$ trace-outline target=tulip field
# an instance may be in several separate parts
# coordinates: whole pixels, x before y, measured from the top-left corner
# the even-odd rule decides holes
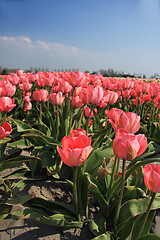
[[[104,77],[99,74],[95,75],[79,72],[50,72],[24,73],[21,69],[15,73],[11,73],[0,80],[0,152],[1,156],[0,165],[0,221],[2,222],[6,219],[13,219],[17,221],[27,219],[55,227],[82,229],[87,228],[91,237],[85,239],[106,240],[158,240],[160,237],[150,231],[153,222],[160,206],[160,147],[160,81],[155,79],[123,78]],[[48,180],[55,185],[61,182],[65,183],[71,194],[71,201],[53,199],[29,193],[23,194],[22,189],[28,186],[42,181],[46,184]],[[98,208],[98,212],[91,212],[91,205]],[[15,211],[15,206],[23,206],[20,211]]]

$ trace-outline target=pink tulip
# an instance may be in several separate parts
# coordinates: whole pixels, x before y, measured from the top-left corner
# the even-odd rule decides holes
[[[2,91],[2,96],[5,97],[6,96],[7,97],[11,97],[15,94],[16,90],[16,86],[11,84],[9,81],[4,81],[1,83]]]
[[[63,102],[65,98],[65,96],[61,93],[63,92],[59,92],[57,93],[51,93],[50,96],[51,101],[53,105],[61,105]]]
[[[118,98],[119,97],[117,93],[113,91],[107,91],[104,97],[104,101],[105,101],[110,104],[112,105],[113,104],[117,102]]]
[[[138,131],[140,127],[140,115],[139,117],[136,113],[130,112],[128,112],[126,113],[122,111],[121,113],[120,111],[115,113],[114,120],[110,119],[107,120],[111,123],[111,124],[115,131],[117,131],[117,129],[123,128],[127,129],[130,133],[134,133]]]
[[[81,135],[77,137],[75,137],[65,136],[62,140],[62,149],[58,146],[57,145],[57,150],[60,156],[62,161],[67,165],[71,167],[72,166],[79,166],[83,165],[86,161],[89,155],[92,151],[93,150],[91,146],[91,138],[86,136],[87,135]]]
[[[84,73],[77,71],[75,72],[70,72],[69,76],[68,74],[68,79],[67,79],[70,85],[74,87],[77,87],[83,85],[83,84],[85,81],[85,77]]]
[[[113,145],[113,151],[115,156],[119,158],[122,158],[128,160],[132,160],[139,156],[140,155],[146,150],[147,146],[147,139],[144,134],[135,135],[131,133],[130,133],[125,129],[118,129],[116,133],[115,140],[114,138]]]
[[[5,122],[0,126],[0,139],[2,139],[10,135],[12,131],[12,129],[9,123]]]
[[[22,70],[17,70],[16,73],[18,76],[22,76],[24,73],[24,71]]]
[[[24,111],[28,111],[32,109],[32,105],[31,101],[26,101],[24,105]]]
[[[148,91],[148,95],[152,98],[154,98],[158,96],[159,92],[159,87],[158,86],[150,85]]]
[[[150,165],[145,165],[144,168],[144,182],[147,188],[151,191],[155,193],[160,193],[160,165],[152,164]]]
[[[43,89],[38,90],[37,88],[37,90],[33,92],[33,100],[35,100],[39,102],[44,102],[48,101],[49,97],[48,91]]]
[[[14,99],[12,99],[9,97],[0,97],[0,111],[5,112],[9,112],[17,105],[15,104],[14,103]]]
[[[19,84],[19,86],[22,90],[23,88],[23,91],[28,92],[31,90],[33,84],[32,84],[28,81],[25,80],[22,84]]]
[[[80,94],[82,101],[82,102],[87,103],[94,105],[96,105],[100,104],[100,103],[103,98],[103,96],[104,92],[102,87],[98,86],[94,87],[93,85],[89,85],[87,88],[83,88],[81,92],[81,96]]]
[[[90,108],[86,106],[85,109],[85,116],[88,117],[89,117],[89,114],[91,119],[92,118],[94,117],[94,113],[92,109],[92,113]],[[97,114],[97,109],[95,109],[94,110]],[[90,113],[90,111],[91,112],[91,116]]]
[[[84,104],[79,96],[75,96],[77,97],[73,97],[73,99],[72,106],[78,108],[83,106]]]
[[[81,135],[86,135],[86,131],[84,129],[80,128],[79,129],[71,130],[70,132],[70,136],[73,137],[77,137]]]

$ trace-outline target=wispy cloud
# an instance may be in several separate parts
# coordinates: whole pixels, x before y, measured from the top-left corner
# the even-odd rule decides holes
[[[47,42],[40,40],[32,41],[29,37],[23,36],[10,37],[6,36],[0,36],[0,44],[1,60],[2,58],[1,65],[3,62],[3,66],[10,67],[19,67],[25,69],[31,66],[42,66],[52,68],[75,68],[75,67],[80,69],[85,70],[89,68],[93,70],[93,69],[97,69],[101,67],[102,68],[104,63],[105,63],[104,59],[109,59],[110,63],[115,58],[114,54],[110,53],[106,54],[107,53],[98,53],[90,52],[80,49],[75,46],[67,45],[62,43],[54,42]]]
[[[0,57],[1,61],[0,64],[2,67],[15,68],[27,69],[31,67],[46,67],[51,70],[56,69],[70,69],[77,68],[81,71],[89,70],[90,71],[97,71],[101,69],[106,69],[111,68],[118,71],[123,71],[132,73],[136,72],[149,74],[151,73],[146,73],[146,66],[151,67],[151,63],[149,63],[147,59],[147,54],[144,61],[144,56],[137,59],[136,53],[132,52],[132,57],[125,52],[121,53],[113,51],[109,52],[105,52],[87,51],[74,46],[56,42],[49,42],[40,40],[32,41],[29,37],[25,36],[7,37],[9,36],[0,36],[0,50],[1,54]],[[153,69],[156,69],[157,67],[154,62]]]

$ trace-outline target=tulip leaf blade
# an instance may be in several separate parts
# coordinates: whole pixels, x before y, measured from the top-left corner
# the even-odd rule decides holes
[[[61,214],[55,214],[51,216],[44,214],[40,211],[31,208],[27,208],[21,211],[17,212],[16,212],[12,214],[12,218],[16,220],[26,218],[24,219],[29,219],[45,224],[57,227],[75,227],[82,228],[83,226],[83,222],[79,221],[78,221],[74,218],[70,216]]]
[[[92,152],[85,163],[83,167],[83,171],[86,172],[87,172],[93,176],[94,177],[98,176],[97,175],[98,169],[102,164],[104,159],[108,162],[109,162],[111,157],[113,157],[114,153],[113,155],[113,148],[109,146],[107,146],[99,148]]]
[[[43,198],[37,197],[33,197],[35,198],[32,198],[30,202],[33,206],[37,206],[47,210],[48,211],[53,213],[62,214],[69,216],[71,216],[75,218],[76,216],[74,212],[69,209],[70,206],[67,204],[55,201],[48,200]]]
[[[131,233],[131,240],[138,240],[137,235],[138,237],[138,234],[141,229],[141,224],[143,220],[144,214],[142,214],[137,217],[135,222],[134,223]],[[156,211],[154,209],[152,212],[151,210],[149,214],[146,222],[141,235],[142,236],[146,234],[148,234],[149,231],[155,215]]]
[[[92,239],[93,240],[113,240],[114,239],[112,233],[111,232],[108,232],[104,233]]]
[[[118,224],[121,224],[126,222],[130,219],[138,215],[143,214],[147,209],[147,205],[148,207],[151,198],[146,196],[146,198],[133,199],[128,201],[123,204],[120,210],[119,218],[118,220]],[[160,208],[160,197],[155,197],[155,198],[152,204],[151,209],[151,210],[155,210],[159,208]]]
[[[147,234],[139,238],[139,240],[160,240],[160,237],[156,235],[151,233],[152,234]]]

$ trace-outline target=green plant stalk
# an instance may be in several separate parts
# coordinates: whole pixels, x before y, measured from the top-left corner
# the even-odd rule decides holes
[[[88,130],[90,118],[92,112],[94,107],[94,105],[91,106],[91,107],[89,116],[87,120],[86,132],[86,136],[88,134]]]
[[[119,199],[118,201],[116,213],[114,221],[115,228],[116,230],[116,226],[118,221],[120,210],[121,205],[122,201],[123,194],[124,190],[125,179],[125,175],[126,161],[127,160],[123,159],[122,173],[121,188]]]
[[[3,119],[3,123],[7,121],[7,114],[8,113],[4,112]]]
[[[72,91],[72,93],[71,98],[72,96],[70,103],[70,119],[69,124],[68,135],[70,131],[72,126],[73,114],[73,99],[75,88],[75,86]]]
[[[114,163],[112,167],[112,170],[110,183],[108,191],[108,197],[110,194],[110,192],[113,181],[114,177],[115,170],[117,163],[117,162],[119,158],[115,157]]]
[[[79,202],[77,190],[77,177],[78,167],[73,167],[73,203],[74,207],[77,217],[78,221],[81,221],[80,212],[79,206]]]
[[[77,125],[77,128],[81,128],[82,119],[84,114],[84,111],[85,103],[82,108],[81,106],[81,110],[79,111],[81,111],[80,116],[80,118]]]
[[[57,114],[57,129],[56,140],[58,140],[59,132],[59,106],[57,106],[57,112],[56,110]]]
[[[147,220],[148,216],[150,212],[151,207],[156,195],[156,193],[153,193],[152,197],[149,203],[147,210],[144,215],[142,222],[142,225],[137,237],[137,240],[140,238],[143,231],[143,229]]]
[[[42,105],[40,101],[40,119],[42,122]]]
[[[55,130],[54,132],[55,128],[56,130],[53,118],[50,111],[49,112],[48,103],[46,107],[46,105],[45,101],[44,103],[43,103],[46,110],[47,114],[50,119],[51,123],[51,130],[52,136],[56,138],[55,134]]]

